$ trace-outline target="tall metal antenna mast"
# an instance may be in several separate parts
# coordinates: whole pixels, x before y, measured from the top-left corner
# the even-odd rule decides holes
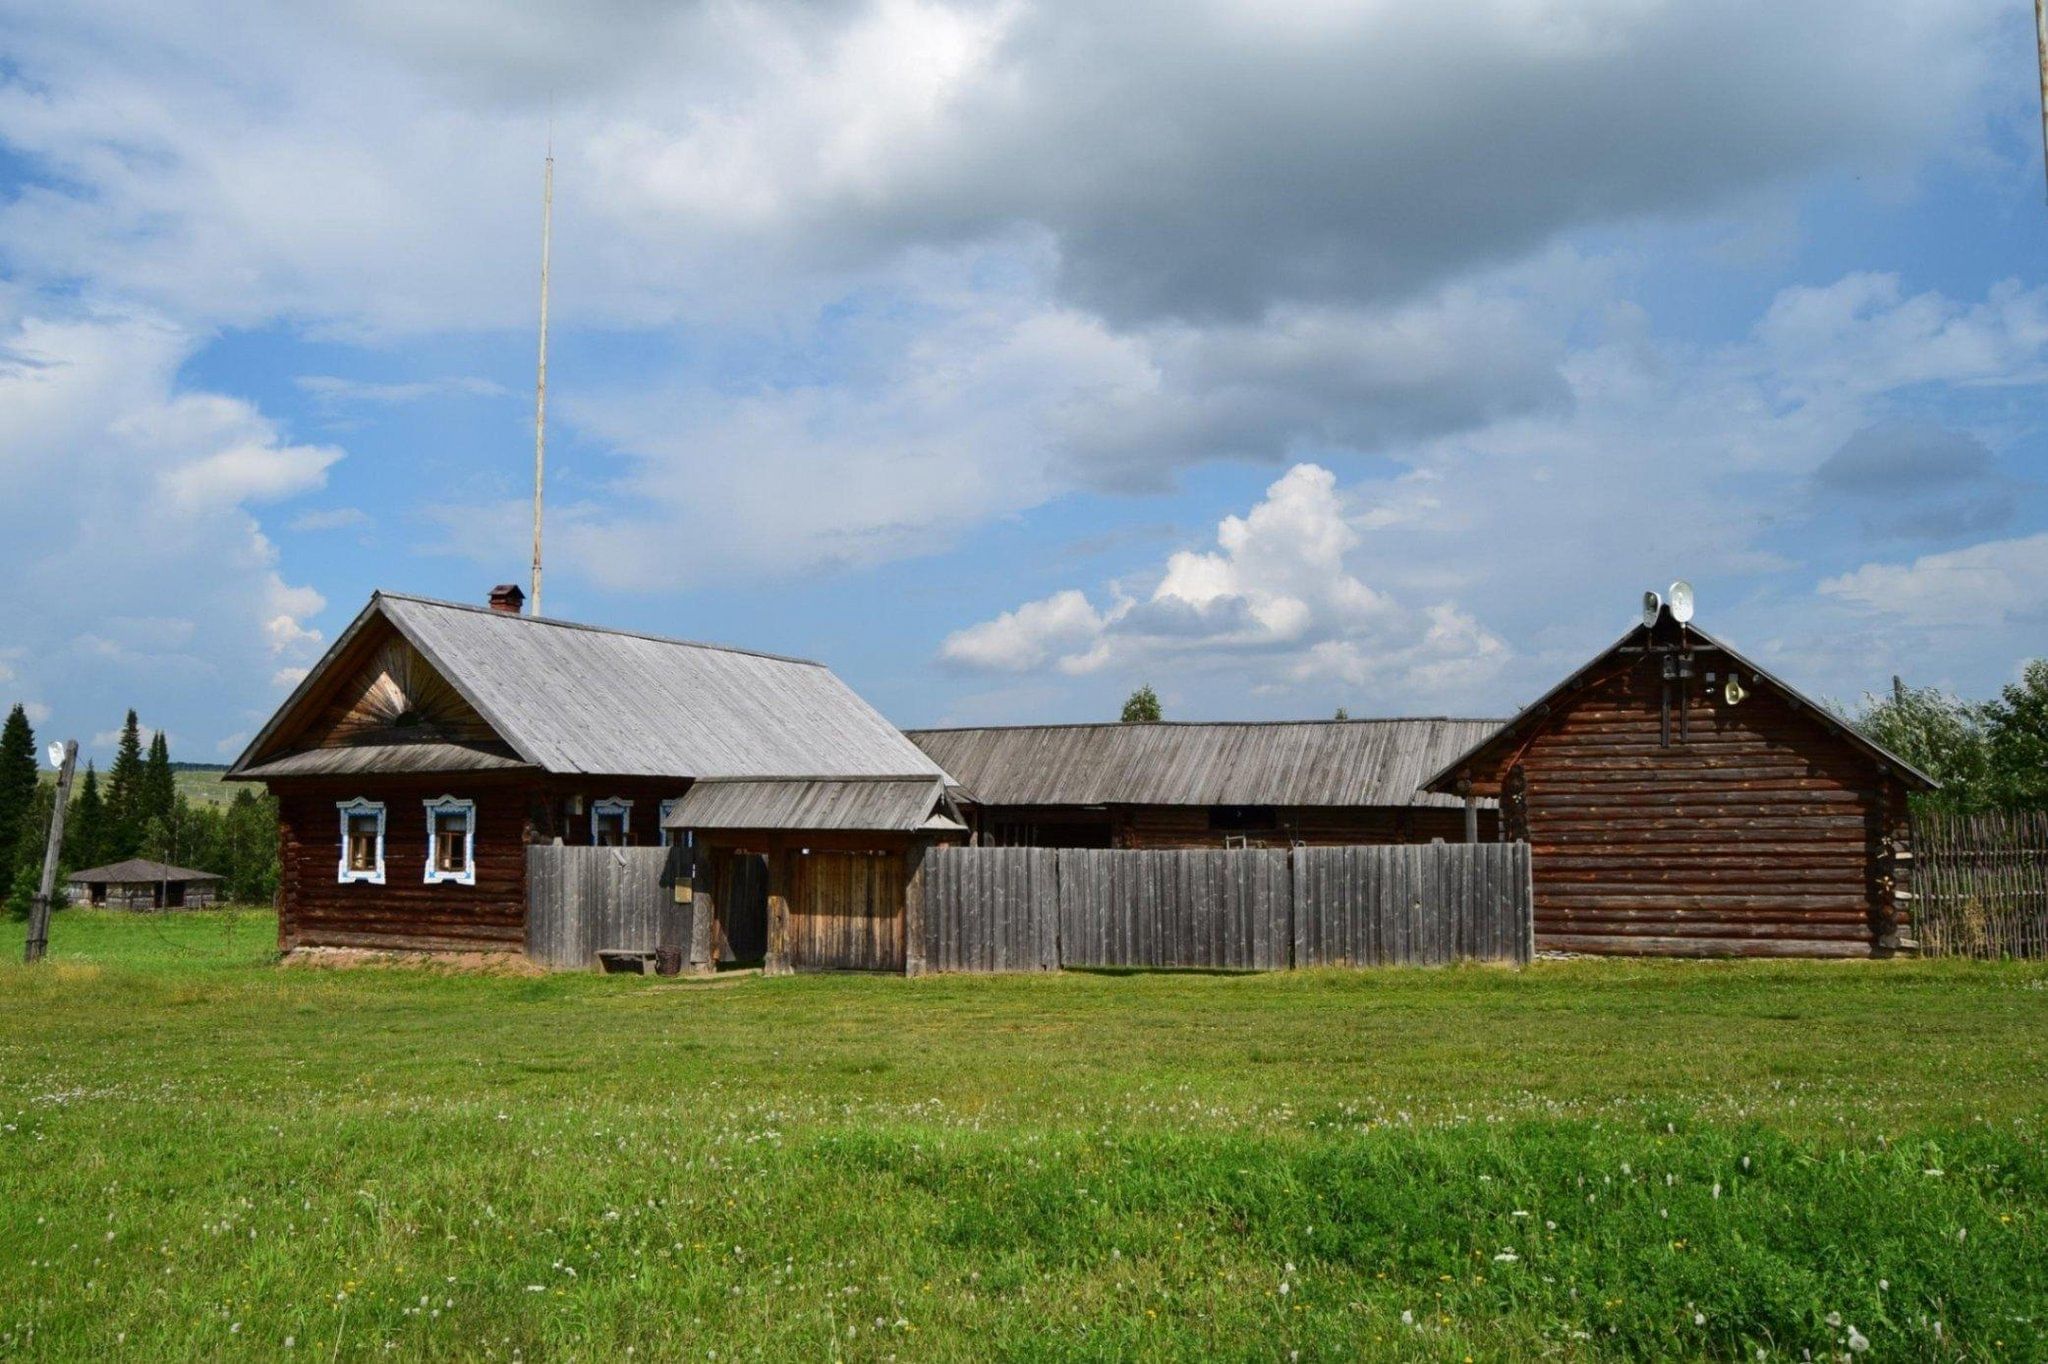
[[[536,616],[541,615],[542,593],[542,546],[548,322],[553,167],[551,127],[544,173],[544,201],[541,270],[538,361],[536,394],[533,528],[530,613]]]

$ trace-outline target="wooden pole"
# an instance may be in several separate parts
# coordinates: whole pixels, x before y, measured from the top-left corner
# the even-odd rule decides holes
[[[542,612],[542,533],[549,287],[551,239],[552,172],[553,164],[551,138],[544,171],[544,199],[535,431],[535,455],[530,613],[538,617]]]
[[[76,741],[66,741],[63,746],[54,805],[38,893],[33,900],[24,958],[26,964],[36,964],[46,955],[51,909],[78,749]]]
[[[2042,97],[2042,114],[2044,155],[2048,155],[2048,0],[2035,0],[2037,27],[2037,48]],[[2048,171],[2048,162],[2044,162],[2044,171]]]

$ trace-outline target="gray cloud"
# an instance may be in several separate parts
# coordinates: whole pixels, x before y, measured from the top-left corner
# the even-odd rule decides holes
[[[2010,525],[2015,514],[2016,485],[1999,471],[1989,448],[1980,438],[1926,421],[1898,420],[1863,427],[1846,440],[1816,469],[1812,482],[1824,513],[1845,512],[1854,516],[1866,536],[1877,539],[1943,541],[1991,533]]]

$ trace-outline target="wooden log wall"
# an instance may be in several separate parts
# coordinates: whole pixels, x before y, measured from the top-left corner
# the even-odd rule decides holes
[[[524,945],[526,910],[526,831],[534,794],[522,785],[481,783],[450,791],[415,783],[273,785],[280,807],[280,947],[329,946],[425,951],[520,951]],[[450,793],[476,801],[475,885],[424,882],[427,840],[424,798]],[[337,874],[341,852],[338,801],[359,797],[386,804],[385,883],[339,882]]]
[[[973,815],[983,845],[1102,848],[1225,848],[1230,837],[1243,837],[1247,846],[1286,847],[1296,844],[1340,846],[1464,841],[1464,810],[1429,806],[1277,807],[1272,830],[1229,831],[1211,828],[1208,806],[1141,805],[1086,812],[1068,807],[980,807]],[[1493,842],[1500,837],[1499,813],[1491,808],[1478,811],[1480,840]]]
[[[614,950],[652,953],[662,945],[674,946],[688,941],[690,907],[675,904],[673,892],[659,884],[667,853],[660,848],[616,848],[537,845],[526,849],[529,904],[526,949],[535,962],[552,969],[584,969],[596,965],[599,951]]]
[[[1566,700],[1519,755],[1526,791],[1526,837],[1533,847],[1537,944],[1540,949],[1627,954],[1781,956],[1866,956],[1892,923],[1888,854],[1902,835],[1902,796],[1871,760],[1830,728],[1832,720],[1761,684],[1739,705],[1726,705],[1703,678],[1726,656],[1700,651],[1682,735],[1674,699],[1671,744],[1663,745],[1661,660],[1644,656]],[[1509,833],[1525,817],[1509,803]]]
[[[1138,850],[939,848],[926,853],[922,870],[925,962],[930,970],[1000,971],[1112,966],[1152,968],[1265,969],[1326,965],[1437,964],[1460,960],[1527,962],[1533,953],[1531,858],[1526,844],[1442,844],[1404,846],[1304,848],[1292,850]]]
[[[1918,941],[1924,955],[1984,958],[2048,958],[2048,812],[2002,812],[1965,815],[1923,811],[1913,817],[1912,880]]]

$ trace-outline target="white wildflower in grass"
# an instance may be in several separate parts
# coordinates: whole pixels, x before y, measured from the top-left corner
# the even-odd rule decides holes
[[[1706,1322],[1706,1318],[1704,1313],[1695,1311],[1693,1319],[1694,1326],[1704,1326]]]
[[[1847,1345],[1852,1352],[1860,1354],[1868,1350],[1870,1346],[1870,1340],[1851,1324],[1847,1330]]]
[[[1505,1248],[1492,1258],[1496,1263],[1514,1263],[1519,1261],[1519,1255],[1510,1248]]]
[[[1712,1197],[1717,1200],[1721,1197],[1722,1191],[1722,1186],[1718,1181],[1712,1185]]]
[[[282,1344],[284,1349],[294,1349],[296,1344],[295,1337],[288,1335],[283,1340]]]
[[[1842,1325],[1843,1319],[1839,1312],[1829,1312],[1824,1319],[1826,1324],[1831,1327],[1838,1328]]]

